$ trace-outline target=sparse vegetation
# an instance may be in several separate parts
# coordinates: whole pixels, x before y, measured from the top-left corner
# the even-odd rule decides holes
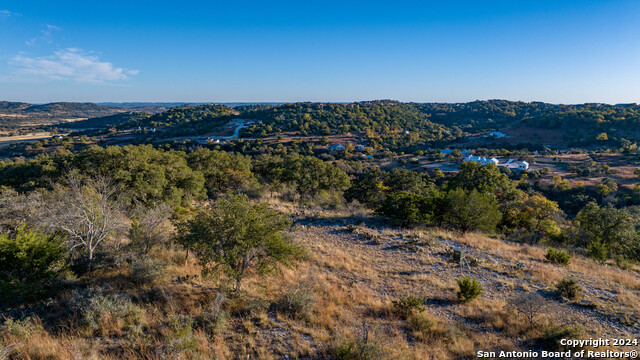
[[[477,131],[493,131],[498,124],[542,122],[546,127],[552,113],[561,129],[602,109],[594,106],[559,107],[496,101],[448,106],[444,104],[405,104],[383,101],[352,104],[299,104],[229,107],[212,105],[180,107],[159,115],[117,115],[83,124],[108,123],[111,128],[93,135],[59,138],[2,149],[11,158],[0,162],[0,359],[139,358],[219,358],[445,359],[477,357],[473,349],[560,350],[559,338],[627,336],[638,331],[640,293],[638,221],[640,192],[631,184],[637,147],[623,140],[613,124],[627,123],[612,106],[589,140],[609,151],[559,150],[496,142],[482,138],[470,151],[474,155],[525,160],[532,166],[526,172],[462,161],[467,152],[461,145],[447,153],[439,151]],[[239,129],[241,135],[256,137],[236,140],[192,139],[189,134],[213,131],[233,117],[256,120]],[[102,146],[124,135],[147,145]],[[429,168],[436,162],[450,167],[445,171]],[[607,140],[592,141],[606,131]],[[586,134],[578,134],[575,141],[586,141]]]

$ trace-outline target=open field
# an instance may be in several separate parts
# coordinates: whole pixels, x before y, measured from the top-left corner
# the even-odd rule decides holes
[[[51,133],[46,133],[36,133],[27,135],[5,136],[0,136],[0,148],[3,147],[9,146],[10,144],[24,142],[34,142],[40,140],[48,139],[52,137]]]

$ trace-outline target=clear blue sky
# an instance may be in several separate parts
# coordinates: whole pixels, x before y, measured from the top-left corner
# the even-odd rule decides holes
[[[352,101],[376,99],[428,102],[454,102],[496,98],[559,103],[608,102],[640,102],[640,1],[538,0],[481,1],[275,1],[94,1],[0,1],[0,99],[33,102],[70,101],[172,101],[217,102]]]

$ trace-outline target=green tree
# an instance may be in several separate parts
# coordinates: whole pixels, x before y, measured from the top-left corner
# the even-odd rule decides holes
[[[388,195],[383,203],[376,211],[380,215],[386,216],[401,222],[402,226],[405,226],[411,223],[420,222],[430,223],[432,219],[431,208],[429,198],[423,195],[404,192],[397,193],[392,193]]]
[[[527,230],[531,235],[531,242],[538,243],[543,237],[548,236],[556,235],[560,233],[560,229],[556,221],[561,212],[557,203],[548,199],[542,195],[537,194],[527,198],[519,204],[519,210],[516,216],[517,220],[517,226],[522,229]]]
[[[442,215],[444,217],[443,222],[450,227],[465,233],[472,230],[480,230],[488,232],[493,232],[501,219],[501,215],[494,194],[484,194],[479,192],[475,189],[469,192],[462,189],[449,190],[444,199],[445,209]]]
[[[476,190],[481,193],[490,193],[495,195],[500,199],[504,199],[512,196],[515,192],[515,183],[509,179],[507,175],[502,173],[495,165],[491,164],[483,166],[476,162],[469,161],[460,164],[459,172],[447,182],[447,188],[451,190],[460,188],[469,191]]]
[[[344,194],[346,200],[350,202],[355,200],[371,208],[378,208],[384,201],[386,196],[385,194],[387,189],[384,184],[384,173],[380,168],[376,167],[367,171],[351,182],[351,186]]]
[[[586,246],[594,257],[602,259],[611,256],[625,258],[633,258],[638,259],[638,251],[640,247],[640,239],[636,230],[637,220],[627,211],[623,209],[617,209],[611,206],[599,207],[596,203],[590,202],[576,215],[576,219],[579,223],[579,229],[583,235],[579,245]]]
[[[104,148],[92,146],[80,152],[75,159],[76,167],[84,174],[107,174],[118,185],[127,191],[126,204],[133,205],[141,203],[145,205],[153,205],[164,201],[171,206],[187,206],[193,199],[205,197],[204,178],[202,173],[193,170],[188,166],[186,155],[182,152],[157,150],[151,145],[130,145],[125,147],[111,146]]]
[[[203,174],[207,191],[210,197],[218,193],[226,191],[241,191],[249,189],[255,180],[251,171],[251,158],[241,155],[235,155],[221,151],[212,151],[205,148],[201,148],[187,155],[188,164],[190,168]]]
[[[405,169],[393,169],[385,174],[384,185],[388,188],[390,192],[398,192],[402,191],[412,193],[426,195],[433,187],[427,180],[424,175],[417,172]]]
[[[275,264],[280,263],[287,264],[301,252],[283,232],[289,228],[291,223],[288,219],[263,203],[256,205],[249,201],[245,195],[234,195],[227,198],[218,199],[209,210],[199,212],[194,219],[188,221],[185,227],[186,232],[182,236],[181,243],[190,245],[203,269],[204,274],[220,270],[235,280],[235,290],[239,291],[241,287],[241,281],[250,271],[257,270],[260,274],[273,269]]]
[[[302,197],[309,198],[314,196],[321,192],[335,192],[340,193],[349,188],[350,180],[347,174],[336,166],[311,156],[290,155],[283,158],[276,156],[261,156],[254,163],[253,170],[262,183],[278,187],[285,184],[294,187]]]
[[[15,232],[0,234],[0,304],[19,304],[25,301],[33,301],[45,297],[49,292],[56,278],[60,276],[66,269],[66,254],[63,245],[63,237],[31,230],[22,225]]]

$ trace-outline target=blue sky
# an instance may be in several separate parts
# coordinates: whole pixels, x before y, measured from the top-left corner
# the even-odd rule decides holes
[[[0,1],[0,100],[36,102],[65,101],[172,101],[221,102],[354,101],[380,99],[426,102],[454,102],[496,98],[559,103],[605,102],[615,103],[640,101],[640,1],[539,0],[481,1],[254,1],[104,1]]]

